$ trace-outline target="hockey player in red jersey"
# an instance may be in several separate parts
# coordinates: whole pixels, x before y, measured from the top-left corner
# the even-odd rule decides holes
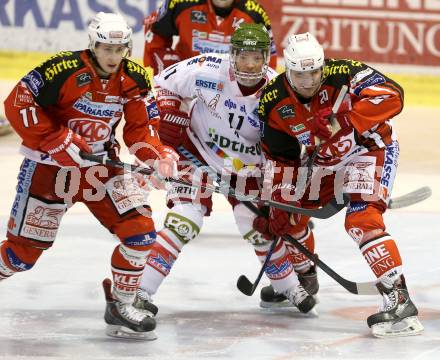
[[[205,54],[172,65],[155,77],[158,104],[161,112],[159,133],[163,142],[180,150],[187,159],[195,158],[200,164],[207,165],[218,174],[224,174],[231,179],[230,184],[240,193],[250,191],[258,193],[259,169],[264,160],[260,144],[261,129],[257,114],[258,101],[263,87],[278,74],[268,66],[270,51],[270,36],[261,24],[241,24],[233,34],[230,54]],[[157,239],[148,257],[135,305],[140,308],[152,306],[149,301],[171,270],[184,245],[197,237],[203,224],[204,216],[209,216],[212,209],[212,197],[195,186],[176,184],[167,192],[167,199],[170,209],[165,219],[163,229],[158,232]],[[273,286],[287,297],[290,304],[304,313],[311,312],[316,300],[304,289],[297,276],[289,253],[284,242],[279,241],[265,270]],[[259,259],[263,262],[272,243],[253,228],[253,220],[257,217],[235,198],[228,198],[240,233],[245,240],[252,244]],[[185,101],[189,101],[191,105],[189,113],[183,110]]]
[[[142,161],[153,161],[159,175],[165,178],[176,174],[178,156],[172,148],[162,145],[156,132],[158,112],[145,69],[128,59],[132,46],[132,30],[120,15],[99,12],[88,27],[89,50],[60,52],[29,72],[15,87],[5,101],[6,116],[17,133],[22,139],[21,153],[25,156],[18,178],[17,194],[11,211],[6,240],[0,245],[0,280],[8,278],[18,272],[31,269],[43,252],[52,246],[63,215],[75,202],[83,202],[103,225],[120,240],[113,253],[110,264],[114,282],[112,290],[110,280],[104,281],[107,303],[105,317],[108,335],[144,339],[154,339],[155,320],[134,308],[132,304],[148,252],[155,240],[156,234],[149,205],[136,181],[122,170],[88,163],[80,156],[80,151],[117,158],[119,146],[115,138],[115,130],[124,114],[125,122],[123,133],[124,142]]]
[[[264,24],[269,32],[271,39],[271,53],[270,66],[276,70],[277,56],[269,17],[261,5],[255,0],[170,0],[164,1],[160,9],[154,12],[145,19],[145,33],[144,66],[153,68],[155,75],[165,68],[179,61],[204,53],[228,53],[231,35],[236,28],[243,22]],[[173,36],[179,36],[179,41],[174,48],[173,44]]]
[[[345,229],[359,247],[368,264],[378,280],[377,287],[385,303],[379,312],[368,317],[367,322],[374,335],[378,337],[412,335],[422,332],[423,328],[417,317],[418,311],[409,296],[402,272],[402,261],[394,237],[387,232],[382,216],[387,208],[387,202],[390,197],[395,176],[399,151],[398,142],[390,120],[403,109],[403,90],[397,83],[366,64],[353,60],[324,59],[324,49],[310,33],[291,35],[284,51],[286,71],[269,84],[260,98],[259,111],[260,120],[264,123],[263,147],[268,157],[272,158],[274,165],[285,170],[275,176],[275,191],[271,194],[274,200],[288,202],[296,199],[305,207],[319,206],[344,193],[351,196],[345,219]],[[307,218],[291,217],[288,213],[272,208],[269,219],[269,230],[276,235],[288,233],[304,242],[313,244],[313,234],[305,226]],[[279,295],[269,287],[262,290],[262,296],[273,295],[278,301]],[[342,91],[342,105],[333,106]],[[293,176],[286,171],[288,166],[294,167]],[[342,89],[349,89],[345,95]]]

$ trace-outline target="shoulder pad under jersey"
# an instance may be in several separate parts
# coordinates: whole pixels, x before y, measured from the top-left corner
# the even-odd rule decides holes
[[[400,93],[402,98],[404,92],[401,86],[396,82],[377,70],[361,62],[347,59],[339,60],[332,60],[329,61],[330,67],[325,71],[329,79],[324,80],[326,84],[340,86],[344,84],[349,84],[351,88],[351,93],[357,96],[359,96],[364,89],[374,86],[388,87]],[[342,83],[344,79],[346,83]]]
[[[258,112],[261,121],[267,122],[267,116],[278,103],[284,98],[288,96],[288,94],[284,84],[285,73],[282,73],[271,80],[266,86],[263,91],[260,98]]]
[[[368,66],[361,62],[355,60],[343,59],[325,59],[324,75],[325,83],[335,85],[333,86],[340,87],[343,85],[348,83],[353,76],[360,72],[367,70]]]
[[[31,71],[21,79],[27,86],[34,96],[36,102],[43,107],[56,104],[58,100],[60,90],[70,75],[74,73],[84,66],[84,64],[80,57],[81,51],[69,52],[71,51],[62,51],[51,57]]]
[[[148,73],[144,67],[140,65],[135,62],[128,59],[123,60],[124,71],[127,76],[134,80],[134,81],[138,87],[141,94],[148,93],[151,89],[151,83],[149,78]]]
[[[207,0],[165,0],[162,4],[158,11],[156,21],[152,24],[152,28],[153,32],[159,35],[167,38],[178,34],[175,22],[176,19],[179,14],[186,9],[198,5],[203,4],[207,2]]]

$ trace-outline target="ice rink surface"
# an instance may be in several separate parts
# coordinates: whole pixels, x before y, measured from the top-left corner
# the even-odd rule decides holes
[[[0,283],[0,359],[9,359],[260,359],[436,359],[440,354],[440,288],[438,263],[440,230],[436,213],[390,212],[387,216],[390,232],[398,239],[405,266],[405,271],[411,294],[420,312],[420,319],[425,327],[425,334],[413,337],[388,339],[377,339],[371,336],[365,320],[378,306],[380,298],[373,296],[358,296],[350,294],[321,271],[319,275],[321,286],[317,308],[320,315],[316,318],[300,314],[296,311],[269,311],[259,308],[258,290],[253,297],[246,297],[236,289],[235,284],[238,274],[246,274],[253,282],[260,267],[249,245],[239,238],[230,213],[215,214],[207,220],[202,235],[184,249],[170,276],[163,284],[154,300],[159,307],[157,334],[158,340],[150,342],[137,342],[112,339],[104,334],[104,297],[100,284],[103,278],[110,275],[109,259],[116,242],[91,216],[79,214],[66,215],[54,247],[44,254],[35,268]],[[333,219],[316,222],[317,250],[322,260],[343,276],[354,281],[368,281],[373,279],[368,267],[354,244],[343,231],[343,214],[339,214]],[[156,220],[162,218],[164,213],[157,213]],[[6,218],[1,221],[4,234]]]
[[[213,215],[206,220],[201,236],[185,247],[170,276],[163,284],[154,299],[159,308],[157,333],[158,339],[149,343],[117,340],[105,336],[103,316],[105,304],[101,281],[110,275],[110,256],[117,242],[81,205],[74,206],[64,218],[55,245],[43,255],[33,269],[0,283],[0,360],[52,359],[320,359],[392,359],[407,360],[438,359],[440,355],[440,197],[439,148],[432,146],[440,130],[438,119],[439,110],[409,108],[397,123],[402,149],[398,174],[393,195],[398,196],[427,184],[433,189],[433,196],[422,203],[404,209],[387,211],[385,218],[389,231],[397,240],[404,263],[404,270],[412,299],[419,308],[421,322],[426,327],[423,335],[403,338],[381,339],[372,338],[365,319],[376,310],[381,300],[379,296],[358,296],[350,294],[320,270],[319,317],[312,318],[294,311],[267,311],[259,307],[259,288],[251,298],[241,294],[235,286],[238,275],[245,274],[253,282],[261,267],[250,246],[239,238],[232,215],[224,200],[217,198]],[[373,276],[355,244],[343,230],[343,212],[331,219],[317,221],[315,235],[317,252],[322,260],[347,279],[360,282],[374,280]],[[14,189],[21,157],[18,153],[18,138],[13,134],[0,139],[0,161],[1,165],[0,238],[4,238],[10,207],[15,195]],[[151,197],[158,229],[165,215],[162,194]],[[423,119],[429,126],[414,126]],[[265,278],[261,285],[269,284]]]

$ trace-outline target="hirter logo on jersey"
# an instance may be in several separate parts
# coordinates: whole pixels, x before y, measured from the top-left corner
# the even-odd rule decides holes
[[[106,141],[110,138],[111,131],[111,127],[105,122],[100,120],[86,119],[73,119],[68,121],[68,127],[81,136],[90,144]]]

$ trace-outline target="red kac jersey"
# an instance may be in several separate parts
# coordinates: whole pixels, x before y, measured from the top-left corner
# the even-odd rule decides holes
[[[159,118],[159,113],[151,90],[151,86],[143,67],[127,59],[123,59],[119,70],[108,79],[100,79],[92,65],[92,53],[88,50],[74,52],[66,51],[56,54],[24,76],[11,92],[5,102],[6,115],[11,124],[23,140],[22,153],[27,157],[38,162],[53,163],[47,154],[43,153],[39,148],[41,140],[64,127],[68,127],[83,137],[92,148],[94,153],[103,153],[118,146],[115,136],[115,130],[124,114],[125,122],[123,133],[124,141],[129,148],[136,143],[151,144],[153,148],[140,150],[135,154],[143,160],[156,157],[154,147],[161,145],[156,129]]]
[[[292,89],[284,73],[275,78],[264,90],[259,102],[259,116],[264,126],[263,147],[268,155],[283,162],[298,161],[301,147],[305,147],[306,153],[311,154],[316,146],[313,130],[313,117],[320,109],[332,107],[343,85],[348,85],[348,91],[337,114],[336,119],[341,128],[327,141],[321,144],[314,164],[325,166],[331,166],[343,162],[353,155],[384,148],[392,143],[394,136],[390,119],[401,112],[403,105],[403,89],[394,81],[367,65],[353,60],[343,60],[327,59],[324,69],[324,81],[317,93],[306,104],[304,99],[300,99]]]
[[[158,11],[153,13],[145,19],[145,36],[144,65],[152,67],[156,73],[161,70],[159,62],[164,68],[178,61],[204,53],[229,53],[231,35],[242,22],[251,23],[263,23],[268,30],[272,41],[270,66],[276,70],[277,55],[269,18],[262,6],[256,0],[236,0],[230,13],[225,18],[217,16],[210,0],[169,0],[163,2],[162,6]],[[173,36],[180,36],[175,52],[171,50],[173,42]]]

